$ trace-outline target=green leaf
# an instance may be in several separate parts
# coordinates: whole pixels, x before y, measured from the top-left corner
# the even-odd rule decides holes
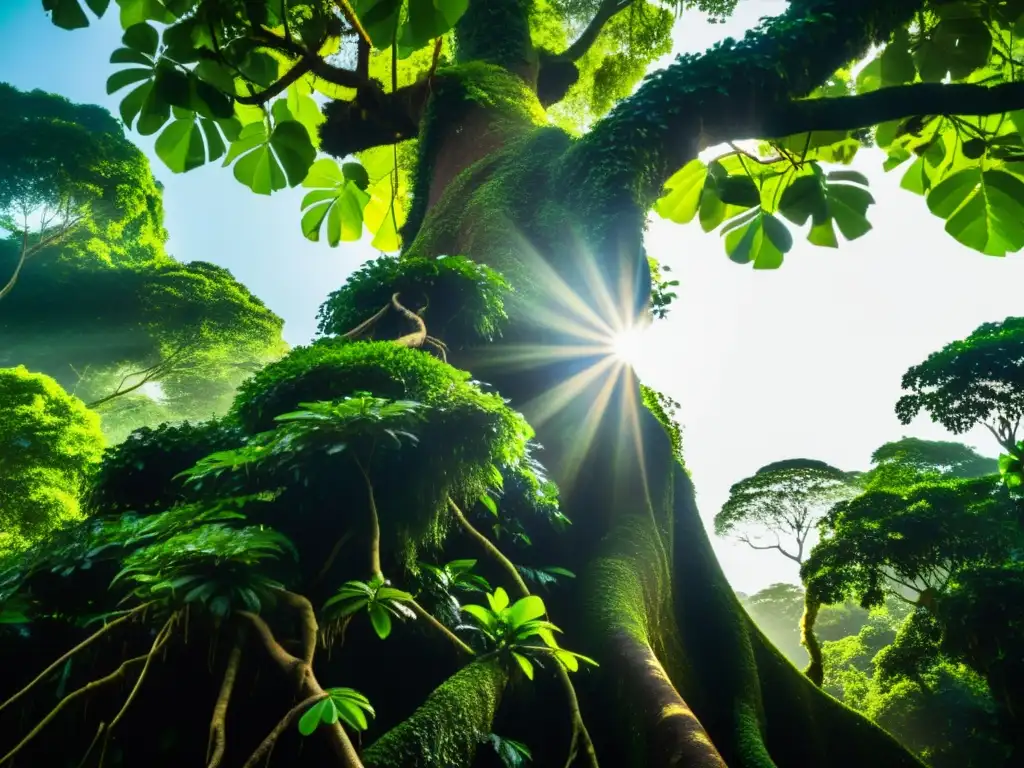
[[[362,731],[368,729],[368,721],[362,708],[358,706],[347,698],[337,699],[332,698],[336,709],[337,714],[344,723],[355,731]]]
[[[303,715],[300,719],[298,725],[299,732],[304,736],[309,736],[313,734],[322,720],[324,712],[329,705],[331,699],[325,698],[311,706]]]
[[[724,204],[747,208],[759,205],[761,201],[761,193],[755,182],[748,176],[731,175],[717,181],[717,187],[718,197]]]
[[[223,164],[228,165],[237,158],[234,168],[234,177],[258,194],[268,195],[277,190],[300,183],[307,173],[316,155],[304,127],[293,121],[278,123],[268,138],[266,124],[262,122],[250,123],[242,129],[237,140],[233,142]]]
[[[196,111],[209,119],[232,119],[234,114],[234,105],[230,98],[217,88],[202,80],[195,77],[189,78],[191,88],[190,103]]]
[[[214,86],[223,93],[230,95],[236,95],[236,90],[233,76],[225,66],[216,61],[204,59],[198,63],[193,71],[198,78]]]
[[[150,24],[143,22],[131,26],[125,30],[122,39],[123,44],[130,49],[152,56],[156,55],[160,37],[156,29]]]
[[[192,118],[175,120],[168,125],[157,138],[154,147],[157,154],[170,170],[176,173],[186,172],[202,165],[207,161],[202,131],[199,126]]]
[[[151,68],[155,66],[154,60],[145,54],[128,48],[118,48],[113,51],[109,59],[110,63],[121,64],[136,64]]]
[[[917,72],[913,57],[909,49],[909,42],[907,30],[900,26],[894,34],[893,39],[885,48],[880,57],[880,73],[882,84],[887,86],[900,85],[913,82],[916,78]]]
[[[159,96],[154,83],[144,83],[140,88],[146,89],[138,112],[138,119],[135,129],[142,135],[147,136],[156,133],[170,118],[170,105]],[[132,98],[136,91],[132,91],[125,100]],[[124,101],[122,101],[122,109],[124,109]]]
[[[975,167],[963,169],[948,176],[933,188],[927,197],[928,208],[936,215],[947,220],[945,230],[964,245],[989,255],[1004,256],[1024,248],[1024,181],[1001,169],[983,170]]]
[[[389,48],[397,36],[397,29],[402,0],[351,0],[353,9],[370,38],[375,48],[382,49]]]
[[[362,236],[364,211],[371,197],[355,183],[346,177],[335,161],[330,159],[322,159],[313,163],[302,185],[319,189],[306,195],[302,202],[303,214],[301,225],[304,236],[315,242],[319,240],[321,227],[326,219],[328,225],[328,241],[332,248],[342,241],[356,241]]]
[[[399,34],[399,43],[411,52],[425,45],[433,39],[443,35],[452,29],[468,7],[469,0],[408,0],[408,16]]]
[[[344,178],[352,182],[360,189],[364,191],[368,189],[370,181],[368,173],[366,169],[362,164],[354,162],[347,162],[341,165],[341,171]]]
[[[88,18],[77,0],[43,0],[43,11],[51,13],[51,20],[54,25],[63,29],[71,30],[83,28],[90,26]]]
[[[111,94],[133,83],[143,80],[148,80],[152,78],[154,74],[152,69],[145,69],[131,68],[121,70],[113,74],[107,79],[106,88],[107,94]]]
[[[486,492],[485,492],[480,495],[479,500],[496,518],[498,515],[498,508],[494,499]]]
[[[754,269],[774,269],[781,266],[784,254],[792,248],[792,238],[785,226],[774,215],[758,209],[754,216],[741,225],[725,233],[725,245],[727,253],[733,261],[744,264],[753,262]]]
[[[701,196],[709,170],[701,159],[693,159],[665,183],[666,192],[655,204],[654,209],[662,217],[681,224],[689,223],[697,213],[701,200]]]
[[[542,569],[551,574],[560,575],[569,578],[576,578],[576,575],[571,571],[567,569],[561,567],[553,566]]]
[[[509,597],[506,591],[499,586],[494,593],[486,595],[491,609],[495,614],[502,612],[509,604]]]
[[[518,626],[526,622],[543,616],[545,612],[545,607],[543,601],[539,596],[534,595],[530,595],[518,600],[507,609],[506,617],[510,624],[514,627]],[[492,603],[492,608],[499,613],[502,609],[494,608]]]
[[[521,654],[512,651],[512,656],[516,661],[523,672],[529,680],[534,680],[534,670],[532,662],[528,658]]]
[[[985,153],[988,146],[984,138],[973,138],[962,143],[961,150],[965,158],[972,159],[980,159]]]
[[[136,24],[151,20],[164,24],[171,24],[177,19],[160,0],[116,0],[120,8],[120,24],[124,30]]]
[[[268,87],[276,82],[279,76],[279,61],[267,53],[260,51],[251,51],[239,67],[239,71],[254,84],[264,87]]]
[[[371,603],[369,607],[369,614],[372,625],[379,638],[385,639],[390,635],[392,627],[392,621],[390,615],[384,607],[375,603]]]
[[[497,625],[497,618],[495,613],[479,605],[471,604],[462,606],[460,610],[470,615],[480,623],[482,627],[492,633],[495,629]]]

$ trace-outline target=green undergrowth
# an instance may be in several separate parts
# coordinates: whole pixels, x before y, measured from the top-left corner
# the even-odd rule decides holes
[[[363,756],[365,768],[471,768],[479,745],[488,734],[508,679],[507,673],[497,660],[475,662],[465,667],[439,686],[411,716],[368,747]]]

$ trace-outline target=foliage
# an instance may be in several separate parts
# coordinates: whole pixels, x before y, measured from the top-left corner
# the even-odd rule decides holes
[[[651,311],[654,319],[664,319],[668,315],[669,307],[677,297],[677,293],[673,289],[679,286],[679,281],[674,279],[666,279],[666,274],[672,272],[669,267],[660,263],[652,257],[647,256],[651,274]]]
[[[36,539],[66,523],[81,518],[79,496],[100,458],[104,442],[99,427],[99,418],[77,398],[64,391],[57,382],[45,375],[30,372],[23,366],[0,370],[0,480],[0,550],[20,541]]]
[[[770,464],[732,486],[729,498],[714,519],[715,531],[719,536],[734,535],[756,549],[776,549],[785,556],[799,563],[803,561],[805,544],[816,523],[833,503],[854,494],[847,474],[821,461],[806,459],[791,459]],[[764,545],[758,542],[767,533],[774,537],[777,543]],[[794,545],[783,546],[782,537],[791,537]]]
[[[821,522],[822,538],[800,571],[809,592],[825,605],[849,598],[856,599],[866,608],[882,604],[886,592],[926,600],[945,587],[952,576],[966,567],[1003,560],[1012,550],[1020,534],[1015,509],[1006,492],[990,478],[933,482],[901,491],[873,491],[837,504]]]
[[[310,707],[299,720],[298,729],[303,736],[310,736],[322,722],[331,726],[339,720],[353,730],[362,731],[368,728],[367,714],[375,717],[375,711],[367,698],[354,689],[341,687],[328,689],[324,692],[328,695]]]
[[[1012,450],[1019,421],[1024,414],[1024,368],[1020,364],[1024,350],[1024,318],[1011,318],[998,323],[987,323],[980,326],[965,339],[952,342],[903,374],[902,388],[910,393],[901,397],[897,405],[897,414],[903,423],[908,423],[923,409],[935,420],[956,435],[982,423],[992,430],[1003,449]]]
[[[918,438],[906,437],[899,440],[886,443],[875,450],[871,458],[873,468],[858,478],[858,483],[866,490],[896,489],[909,487],[924,482],[937,480],[943,477],[970,478],[994,474],[998,469],[998,461],[980,455],[970,447],[956,442],[923,440]]]
[[[64,98],[38,90],[26,92],[0,82],[0,228],[16,233],[19,247],[22,233],[27,230],[31,245],[42,248],[32,259],[38,259],[59,248],[62,259],[97,261],[109,264],[150,262],[162,256],[164,239],[162,196],[143,153],[125,138],[122,127],[101,107],[73,104]],[[5,262],[0,284],[6,283],[12,271]],[[62,223],[71,224],[59,235]],[[50,227],[39,226],[50,219]]]
[[[476,630],[484,636],[490,650],[514,660],[525,676],[532,680],[534,676],[534,663],[539,663],[539,659],[552,658],[566,670],[576,672],[579,668],[579,660],[597,667],[596,661],[585,656],[560,648],[554,634],[561,631],[556,625],[540,617],[547,615],[543,600],[535,595],[530,595],[511,603],[505,590],[499,586],[493,593],[487,593],[489,607],[473,604],[462,606],[462,611],[468,614],[475,624],[462,627]],[[544,645],[535,645],[531,638],[539,638]]]
[[[495,733],[488,734],[488,739],[506,768],[520,768],[532,759],[530,750],[525,744],[511,739],[500,737]]]
[[[643,405],[649,410],[668,432],[674,455],[679,462],[683,463],[682,429],[677,420],[677,415],[680,404],[672,398],[645,385],[641,384],[640,388]]]
[[[131,433],[125,441],[107,449],[90,485],[89,504],[93,511],[102,514],[116,514],[129,511],[144,513],[163,510],[188,497],[189,489],[178,475],[212,453],[238,447],[246,438],[238,426],[227,420],[211,420],[199,423],[162,424],[156,427],[143,427]]]
[[[382,639],[386,639],[390,634],[392,627],[391,615],[401,619],[415,619],[415,613],[404,604],[414,599],[410,593],[389,586],[390,582],[374,577],[370,582],[352,581],[347,582],[340,587],[337,593],[324,604],[324,612],[332,618],[347,619],[356,613],[365,609],[376,633]]]
[[[507,317],[503,300],[511,288],[501,275],[490,268],[460,256],[444,256],[433,259],[415,258],[401,259],[384,256],[366,264],[350,276],[344,286],[330,294],[319,310],[319,333],[327,335],[342,335],[356,328],[389,304],[393,294],[397,293],[402,304],[421,315],[433,336],[443,339],[448,346],[456,349],[476,343],[490,341],[499,335]],[[403,333],[403,318],[390,322],[385,318],[374,324],[371,332],[381,338],[392,338]]]

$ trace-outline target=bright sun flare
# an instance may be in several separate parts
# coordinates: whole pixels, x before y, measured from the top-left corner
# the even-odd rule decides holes
[[[641,365],[644,359],[646,336],[643,328],[631,328],[615,334],[612,341],[613,354],[617,358],[631,367]]]

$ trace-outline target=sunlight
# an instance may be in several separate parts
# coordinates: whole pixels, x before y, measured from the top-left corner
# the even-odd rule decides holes
[[[612,337],[612,353],[619,360],[632,368],[642,367],[646,359],[647,334],[646,329],[640,326],[635,326],[619,332]]]

